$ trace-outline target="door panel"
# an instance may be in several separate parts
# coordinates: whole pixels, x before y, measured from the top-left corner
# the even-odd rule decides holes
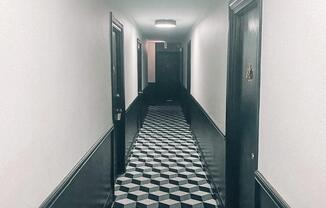
[[[259,97],[259,55],[258,57],[259,49],[259,34],[260,30],[259,11],[258,7],[257,6],[244,13],[240,18],[240,43],[241,53],[240,58],[241,62],[239,71],[241,76],[240,80],[239,99],[239,138],[240,142],[239,151],[239,162],[239,207],[244,208],[254,208],[255,187],[254,173],[257,169],[258,131],[258,119]]]
[[[114,142],[113,146],[114,168],[114,178],[123,173],[125,169],[125,161],[124,157],[125,147],[125,108],[124,85],[123,58],[123,31],[122,27],[117,25],[113,23],[112,28],[112,52],[111,56],[112,60],[112,112],[114,127]]]
[[[187,91],[189,95],[191,92],[191,52],[192,54],[191,47],[191,41],[189,41],[187,45]]]
[[[137,122],[138,130],[141,128],[143,119],[144,104],[143,103],[143,74],[142,65],[143,67],[142,58],[142,48],[143,50],[142,42],[139,40],[137,40],[137,65],[138,83],[138,87],[139,105],[140,107],[137,118]]]
[[[164,101],[169,100],[176,100],[178,96],[179,85],[180,65],[180,53],[176,52],[157,52],[156,57],[156,80],[158,88],[159,97]]]
[[[187,60],[186,71],[186,91],[187,95],[186,98],[191,96],[189,96],[191,93],[191,40],[190,40],[187,45]],[[191,101],[186,99],[186,104],[184,110],[185,108],[185,115],[186,119],[189,124],[191,123],[191,118],[189,104],[190,102]]]
[[[143,79],[142,70],[142,44],[138,39],[137,44],[137,63],[138,79],[138,93],[142,93],[142,77]]]

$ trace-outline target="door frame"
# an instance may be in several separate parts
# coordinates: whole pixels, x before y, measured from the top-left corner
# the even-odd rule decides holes
[[[239,45],[241,40],[239,35],[241,26],[240,21],[241,16],[254,7],[257,6],[259,10],[260,27],[259,32],[258,54],[257,55],[258,61],[257,65],[258,93],[260,91],[260,81],[261,59],[261,46],[262,24],[262,0],[234,0],[229,5],[229,26],[228,61],[227,84],[226,120],[226,207],[238,207],[239,199],[238,186],[238,172],[239,162],[237,158],[239,157],[238,151],[240,146],[239,134],[238,130],[239,130],[237,122],[239,117],[239,104],[238,106],[239,88],[240,80],[237,72],[238,68],[241,63],[240,59],[241,51],[239,51]],[[257,139],[256,137],[257,144],[256,155],[254,161],[257,170],[258,167],[258,153],[259,131],[259,126],[257,128]],[[257,124],[259,125],[259,115],[260,97],[260,93],[259,93],[256,101],[258,106],[257,119],[258,119]]]
[[[143,92],[142,85],[143,78],[142,69],[143,63],[142,58],[142,54],[143,44],[141,40],[139,39],[137,39],[137,73],[138,79],[137,78],[138,88],[138,94],[142,94],[143,93],[142,90]],[[138,50],[140,50],[140,58],[138,53],[139,52]]]
[[[115,156],[117,151],[121,153],[121,158],[125,158],[125,89],[124,84],[125,86],[124,71],[124,27],[122,23],[117,19],[115,17],[111,11],[110,16],[111,21],[110,24],[110,43],[111,51],[111,82],[112,104],[112,117],[114,128],[114,132],[112,149],[113,167],[112,169],[113,173],[113,182],[121,174],[125,171],[125,160],[123,159],[120,160]],[[121,72],[121,79],[122,87],[121,85],[122,91],[120,95],[122,99],[121,106],[122,111],[121,114],[121,118],[119,126],[115,118],[115,104],[117,101],[114,95],[113,82],[114,77],[113,76],[113,48],[113,34],[114,28],[120,31],[121,36],[120,40],[120,44],[121,48],[119,56],[120,56]],[[116,145],[118,131],[121,133],[119,143],[118,149],[115,149]],[[117,162],[117,167],[115,167],[115,162]]]
[[[186,90],[187,88],[187,92],[190,96],[191,92],[191,66],[192,50],[192,42],[190,39],[187,44],[187,86]]]

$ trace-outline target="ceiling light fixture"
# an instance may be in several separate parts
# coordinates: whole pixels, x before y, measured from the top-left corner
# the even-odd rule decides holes
[[[167,41],[162,40],[148,40],[148,42],[159,43],[163,43]]]
[[[159,28],[175,28],[176,26],[176,20],[168,19],[160,19],[155,21],[155,26]]]

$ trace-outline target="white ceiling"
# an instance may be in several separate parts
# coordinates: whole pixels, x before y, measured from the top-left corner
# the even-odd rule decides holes
[[[162,40],[170,42],[179,42],[183,40],[196,22],[204,17],[217,0],[109,0],[110,4],[116,9],[133,19],[136,23],[140,31],[144,36],[145,39],[154,40]],[[175,19],[177,22],[177,27],[172,29],[167,29],[157,28],[153,25],[156,19]]]

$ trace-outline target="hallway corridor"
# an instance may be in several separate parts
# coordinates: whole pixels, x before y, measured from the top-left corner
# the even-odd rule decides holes
[[[136,139],[128,160],[127,170],[125,174],[117,179],[115,187],[115,199],[114,208],[121,207],[126,207],[130,208],[135,207],[149,207],[153,208],[158,207],[171,207],[175,208],[182,207],[203,207],[208,208],[213,207],[217,207],[217,201],[213,198],[212,189],[208,181],[196,142],[182,112],[181,107],[177,106],[150,106],[143,125]]]
[[[326,208],[326,31],[326,1],[242,0],[69,0],[50,1],[43,0],[0,0],[0,208],[198,208]]]

